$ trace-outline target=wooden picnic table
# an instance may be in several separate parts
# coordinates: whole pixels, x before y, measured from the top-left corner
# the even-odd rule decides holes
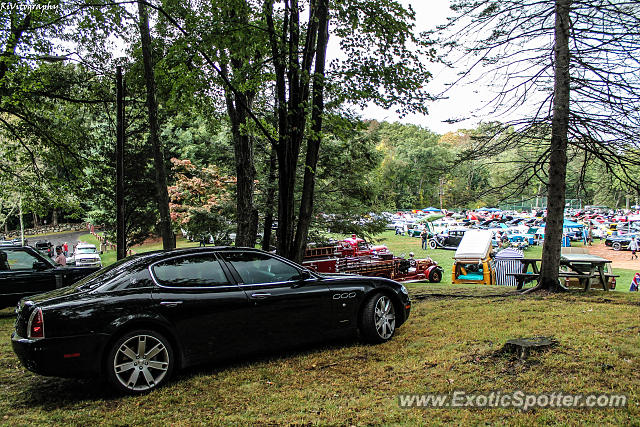
[[[585,290],[589,290],[591,285],[591,279],[597,278],[604,290],[608,290],[608,278],[619,276],[605,273],[604,269],[605,265],[612,262],[599,256],[587,254],[562,254],[560,261],[561,268],[565,267],[570,271],[559,271],[559,277],[567,278],[577,278]],[[535,258],[522,258],[522,268],[520,273],[508,273],[508,275],[515,277],[517,282],[517,289],[520,290],[527,283],[538,279],[540,275],[538,263],[542,260]],[[528,271],[531,267],[531,272]]]
[[[539,269],[538,264],[542,260],[538,258],[524,258],[520,260],[522,263],[522,268],[520,273],[507,273],[507,275],[515,277],[517,284],[517,290],[521,290],[526,283],[530,282],[539,278]],[[529,272],[529,268],[531,268],[532,272]]]
[[[584,290],[589,290],[591,285],[591,278],[597,278],[601,285],[604,291],[608,291],[608,277],[615,277],[615,275],[605,273],[604,268],[606,264],[612,263],[612,261],[595,255],[587,254],[562,254],[560,261],[560,265],[568,268],[572,271],[566,272],[561,272],[561,277],[577,277],[584,286]]]

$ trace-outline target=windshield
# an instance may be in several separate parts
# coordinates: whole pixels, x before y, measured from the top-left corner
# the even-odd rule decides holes
[[[76,251],[77,254],[93,254],[97,253],[96,248],[78,248]]]

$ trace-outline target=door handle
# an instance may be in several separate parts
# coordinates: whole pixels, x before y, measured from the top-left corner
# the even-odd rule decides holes
[[[271,295],[270,293],[262,292],[258,293],[255,293],[251,294],[251,297],[255,299],[265,299],[270,297]]]
[[[167,307],[175,307],[183,303],[181,302],[183,301],[164,301],[160,302],[160,305]]]

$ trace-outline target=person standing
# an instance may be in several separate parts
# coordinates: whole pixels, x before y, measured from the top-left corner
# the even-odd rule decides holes
[[[636,253],[638,249],[638,243],[636,238],[634,235],[634,238],[633,236],[629,245],[629,249],[631,250],[631,260],[636,259],[638,259],[638,257]]]
[[[593,245],[592,244],[593,236],[593,226],[591,223],[589,226],[587,240],[589,246]]]
[[[66,258],[67,255],[68,257],[68,243],[66,242],[65,241],[62,247],[63,252]]]
[[[426,250],[427,248],[427,232],[425,227],[421,232],[420,234],[421,240],[421,246],[423,250]]]
[[[61,266],[66,266],[66,259],[65,255],[64,255],[61,247],[59,246],[57,247],[56,248],[56,253],[57,255],[55,259],[55,263]]]

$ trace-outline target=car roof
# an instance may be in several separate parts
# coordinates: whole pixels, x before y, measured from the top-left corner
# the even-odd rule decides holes
[[[159,250],[137,254],[132,256],[139,258],[161,258],[165,256],[170,256],[183,255],[202,252],[219,251],[237,251],[235,250],[248,251],[262,253],[267,253],[259,249],[246,247],[224,246],[212,246],[208,247],[202,247],[180,248],[168,250]]]

